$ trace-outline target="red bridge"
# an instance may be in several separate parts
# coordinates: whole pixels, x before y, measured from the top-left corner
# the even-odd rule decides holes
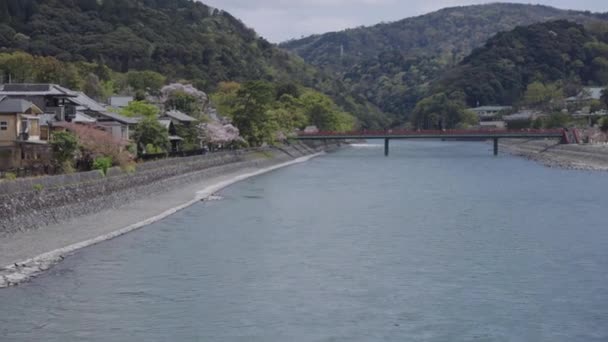
[[[301,140],[361,140],[384,139],[385,143],[385,155],[388,156],[389,152],[389,141],[392,139],[446,139],[469,140],[494,140],[494,155],[498,155],[498,141],[500,138],[517,139],[548,139],[546,138],[560,139],[565,143],[573,142],[577,140],[577,136],[576,131],[572,133],[564,129],[551,129],[547,130],[537,129],[513,130],[411,130],[395,129],[395,130],[344,132],[329,132],[301,133],[295,138]]]

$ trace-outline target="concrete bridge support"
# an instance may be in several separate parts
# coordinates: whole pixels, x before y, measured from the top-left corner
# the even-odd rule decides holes
[[[498,154],[498,138],[494,138],[493,141],[493,150],[494,156],[497,156]]]
[[[389,139],[387,138],[385,138],[384,145],[384,150],[385,156],[389,157]]]

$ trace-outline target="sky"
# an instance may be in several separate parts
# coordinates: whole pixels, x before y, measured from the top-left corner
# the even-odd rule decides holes
[[[272,42],[276,43],[313,34],[335,31],[361,26],[373,25],[382,22],[389,22],[434,11],[446,7],[496,2],[484,0],[201,0],[207,5],[225,10],[241,20],[248,26],[254,29],[262,36]],[[597,12],[608,12],[608,0],[537,0],[532,3],[537,3],[565,9],[587,10]],[[508,2],[531,3],[530,1],[524,1],[514,0]]]

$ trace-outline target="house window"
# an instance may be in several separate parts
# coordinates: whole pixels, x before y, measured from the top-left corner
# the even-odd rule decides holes
[[[8,122],[4,121],[0,121],[0,131],[4,131],[8,130]]]

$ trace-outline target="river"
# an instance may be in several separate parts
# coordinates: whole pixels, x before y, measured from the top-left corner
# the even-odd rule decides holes
[[[491,145],[481,143],[431,142],[392,142],[390,158],[384,157],[381,145],[365,145],[345,149],[301,164],[244,181],[222,191],[223,200],[200,203],[141,230],[83,250],[71,256],[45,274],[22,286],[0,290],[0,341],[266,341],[608,341],[608,178],[605,173],[552,169],[507,155],[491,156]]]

